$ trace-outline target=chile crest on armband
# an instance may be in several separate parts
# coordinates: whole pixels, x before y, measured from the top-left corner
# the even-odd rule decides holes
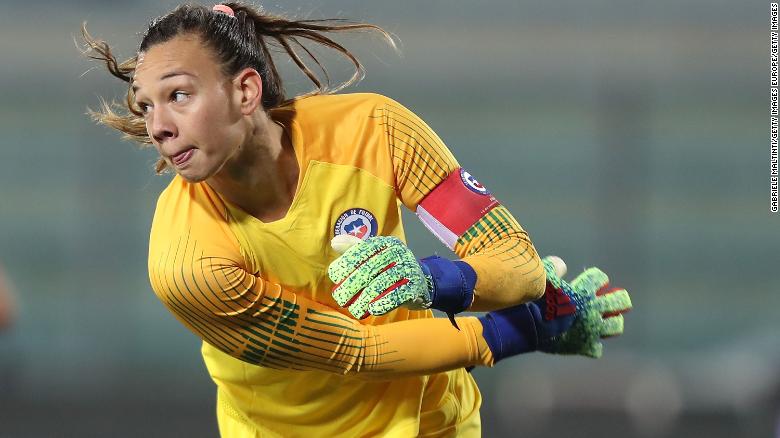
[[[334,236],[345,234],[349,234],[364,240],[370,237],[378,235],[378,223],[376,217],[368,210],[361,208],[351,208],[342,213],[337,220],[334,227]]]
[[[459,172],[461,180],[468,189],[477,194],[482,195],[490,195],[491,193],[468,172],[464,169],[461,168]]]
[[[499,205],[498,201],[485,186],[480,183],[468,172],[462,167],[453,172],[427,195],[417,206],[416,214],[427,228],[452,250],[460,236],[461,236],[495,206]]]

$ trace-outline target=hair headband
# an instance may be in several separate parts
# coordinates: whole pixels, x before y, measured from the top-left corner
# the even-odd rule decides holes
[[[222,4],[217,4],[213,6],[212,11],[219,12],[223,13],[231,17],[235,17],[235,14],[232,8],[226,5]]]

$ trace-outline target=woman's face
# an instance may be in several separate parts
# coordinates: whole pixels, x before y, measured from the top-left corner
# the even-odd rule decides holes
[[[232,81],[223,74],[211,51],[203,45],[197,36],[185,35],[153,46],[144,53],[140,54],[132,85],[135,92],[135,101],[144,114],[148,135],[159,153],[172,169],[190,182],[200,182],[217,174],[226,162],[237,153],[246,138],[246,128],[240,108],[240,88],[234,87]]]

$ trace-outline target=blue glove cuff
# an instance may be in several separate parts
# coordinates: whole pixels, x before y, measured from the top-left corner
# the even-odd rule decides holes
[[[468,263],[461,261],[453,261],[437,256],[431,256],[420,260],[420,264],[424,274],[432,280],[431,300],[433,308],[451,314],[459,313],[467,309],[472,304],[474,289],[477,278],[476,272]]]
[[[538,344],[538,335],[535,321],[542,318],[539,308],[531,304],[523,304],[502,310],[489,312],[478,318],[483,326],[483,335],[493,355],[494,363],[504,358],[537,350]]]

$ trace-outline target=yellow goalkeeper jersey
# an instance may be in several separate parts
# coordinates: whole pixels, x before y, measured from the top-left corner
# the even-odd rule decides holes
[[[176,176],[160,196],[151,229],[149,259],[150,280],[154,291],[175,317],[204,341],[202,351],[208,371],[217,385],[219,399],[226,411],[258,431],[258,436],[413,436],[449,432],[460,422],[478,415],[480,396],[472,377],[461,368],[446,372],[445,364],[492,366],[492,356],[482,336],[481,323],[474,317],[458,318],[459,331],[445,319],[435,319],[430,312],[400,308],[385,315],[357,321],[333,301],[326,267],[338,256],[328,244],[334,235],[348,233],[364,238],[377,235],[393,235],[404,239],[400,210],[401,203],[414,210],[424,197],[458,168],[458,163],[437,135],[419,118],[396,102],[376,94],[310,96],[271,111],[271,117],[283,125],[290,136],[301,171],[295,196],[285,218],[264,223],[221,198],[207,183],[189,183]],[[541,289],[545,279],[535,251],[527,235],[504,207],[496,206],[462,235],[453,249],[479,273],[476,291],[505,287],[526,287],[530,291]],[[421,330],[440,333],[436,345],[420,345],[413,336]]]

